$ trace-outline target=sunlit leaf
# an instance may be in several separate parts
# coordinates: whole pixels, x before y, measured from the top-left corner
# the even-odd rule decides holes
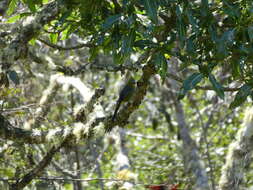
[[[18,0],[12,0],[9,2],[9,6],[7,10],[7,15],[11,15],[15,10],[17,6],[18,2]]]
[[[60,35],[61,39],[62,40],[66,40],[68,38],[70,33],[69,32],[70,28],[71,30],[71,26],[70,25],[66,27],[66,29],[61,32],[61,37]]]
[[[14,16],[13,16],[9,18],[6,22],[7,23],[13,23],[20,19],[20,15],[19,14]]]
[[[32,38],[29,42],[30,45],[34,46],[36,42],[36,39],[34,38]]]
[[[56,44],[58,41],[58,33],[51,33],[50,36],[50,41],[54,44]]]

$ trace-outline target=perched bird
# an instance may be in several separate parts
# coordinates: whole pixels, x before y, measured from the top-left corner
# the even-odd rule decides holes
[[[117,113],[120,107],[121,103],[129,101],[133,94],[134,94],[135,88],[135,80],[131,77],[128,81],[124,87],[121,91],[119,95],[119,97],[117,101],[116,106],[113,117],[112,118],[113,122],[115,120]]]

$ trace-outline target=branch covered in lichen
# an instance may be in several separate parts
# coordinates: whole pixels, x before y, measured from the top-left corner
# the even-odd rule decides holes
[[[45,117],[46,113],[48,113],[47,108],[46,102],[51,101],[55,94],[55,93],[59,87],[59,83],[66,84],[74,84],[79,91],[82,95],[85,102],[87,102],[84,107],[85,111],[85,115],[78,113],[80,120],[75,120],[78,122],[82,121],[85,118],[93,111],[94,107],[98,100],[104,93],[104,89],[99,88],[95,90],[93,96],[87,93],[88,88],[77,78],[73,77],[67,77],[59,75],[54,75],[48,88],[45,92],[40,101],[40,104],[35,113],[35,118],[29,120],[25,123],[25,127],[19,128],[13,126],[8,122],[6,118],[1,115],[0,120],[0,138],[5,139],[31,144],[40,144],[49,142],[54,141],[58,142],[67,137],[68,136],[73,136],[71,139],[74,139],[75,137],[74,133],[77,133],[77,129],[80,129],[79,136],[82,136],[83,131],[87,130],[87,127],[83,124],[79,123],[75,123],[71,126],[60,127],[52,129],[47,132],[43,132],[35,128],[39,128],[40,122],[38,118]],[[27,129],[34,129],[32,130],[25,130]]]
[[[250,164],[252,159],[253,145],[253,108],[252,108],[250,109],[249,109],[245,112],[244,123],[242,127],[238,132],[236,141],[230,144],[228,151],[227,157],[226,158],[226,162],[223,168],[222,167],[220,182],[219,180],[219,185],[221,190],[235,190],[240,189],[240,185],[243,181],[245,169]]]
[[[32,117],[25,122],[24,127],[26,129],[32,129],[37,128],[39,127],[42,120],[42,118],[44,118],[50,110],[51,105],[50,104],[53,100],[56,95],[59,88],[59,85],[56,80],[58,76],[59,75],[53,75],[50,80],[50,82],[48,88],[45,90],[44,91],[39,103],[38,107],[36,108],[35,113]]]
[[[0,138],[3,139],[11,140],[17,142],[33,144],[40,144],[45,142],[46,140],[46,136],[45,134],[41,132],[36,130],[30,131],[31,130],[26,130],[12,126],[7,120],[6,118],[1,115],[0,116]]]
[[[0,55],[0,71],[5,71],[9,69],[14,63],[17,60],[21,58],[25,58],[27,55],[28,50],[27,43],[32,39],[38,35],[43,27],[48,23],[57,17],[62,9],[65,7],[58,2],[60,1],[54,1],[44,6],[44,9],[36,14],[35,17],[27,17],[30,19],[28,19],[17,27],[19,32],[17,36],[13,39],[7,47],[3,49],[1,54]]]
[[[11,184],[10,189],[11,190],[17,190],[22,189],[31,182],[34,178],[39,177],[42,173],[42,172],[50,163],[53,158],[53,157],[60,149],[60,148],[64,146],[67,140],[66,138],[60,145],[53,145],[51,148],[40,162],[30,171],[26,174],[19,180],[18,179],[16,183]]]

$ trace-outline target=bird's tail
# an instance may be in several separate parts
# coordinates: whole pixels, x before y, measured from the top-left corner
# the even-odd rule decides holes
[[[121,102],[119,100],[116,105],[116,106],[112,119],[113,122],[116,118],[117,114],[117,113],[120,107]]]

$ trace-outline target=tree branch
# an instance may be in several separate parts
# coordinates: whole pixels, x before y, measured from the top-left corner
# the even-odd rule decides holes
[[[39,177],[42,173],[42,172],[50,163],[54,155],[58,152],[60,148],[64,146],[67,141],[68,138],[66,138],[61,144],[57,146],[58,145],[53,145],[51,149],[47,152],[46,156],[39,162],[35,168],[34,168],[29,172],[20,180],[13,184],[11,184],[10,190],[17,190],[22,189],[31,182],[34,178]]]
[[[144,66],[143,70],[143,74],[141,78],[137,83],[137,87],[131,102],[128,102],[119,112],[115,121],[112,121],[111,117],[108,117],[105,122],[105,130],[107,131],[111,131],[113,128],[114,127],[118,125],[122,127],[126,125],[128,122],[128,118],[129,118],[131,113],[138,109],[138,108],[142,101],[145,95],[146,95],[147,89],[149,85],[149,79],[155,74],[155,70],[154,65],[150,64],[148,64]]]
[[[14,140],[12,141],[19,142],[33,144],[38,144],[42,143],[46,141],[46,137],[45,134],[39,131],[32,131],[26,130],[19,128],[13,127],[0,113],[0,137],[3,139]]]
[[[195,184],[195,189],[198,190],[204,190],[202,189],[208,190],[210,189],[204,163],[201,159],[199,153],[196,143],[192,138],[190,134],[190,130],[189,129],[185,119],[185,115],[182,104],[181,103],[177,101],[176,95],[172,92],[170,94],[174,102],[175,111],[176,117],[178,124],[179,132],[183,142],[183,154],[185,162],[185,168],[186,172],[191,172],[194,176],[196,180]],[[173,58],[173,65],[172,63],[169,69],[172,70],[173,74],[175,74],[178,70],[178,62],[176,58]],[[171,81],[171,85],[167,79],[166,83],[169,88],[171,86],[173,90],[178,90],[178,87],[175,81]]]
[[[243,181],[244,177],[244,173],[252,161],[253,143],[253,108],[246,110],[244,118],[244,122],[242,128],[238,131],[236,140],[232,143],[229,146],[225,164],[222,169],[221,173],[221,177],[219,182],[219,186],[220,190],[235,190],[240,189],[240,185]]]
[[[27,44],[32,38],[36,37],[43,27],[43,26],[51,21],[57,17],[62,9],[64,9],[64,6],[58,1],[53,1],[45,5],[45,6],[42,11],[38,12],[36,16],[27,24],[23,23],[21,23],[18,29],[18,34],[14,40],[12,40],[10,44],[5,48],[3,50],[0,55],[0,67],[1,65],[0,72],[8,70],[12,65],[13,65],[14,61],[18,60],[18,59],[26,57],[28,51]]]
[[[183,83],[184,80],[172,73],[168,73],[170,74],[167,74],[167,77],[172,79],[178,82]],[[206,90],[214,90],[213,87],[209,86],[196,86],[195,89]],[[226,91],[230,92],[237,91],[241,88],[234,88],[228,87],[224,87],[223,90]]]

